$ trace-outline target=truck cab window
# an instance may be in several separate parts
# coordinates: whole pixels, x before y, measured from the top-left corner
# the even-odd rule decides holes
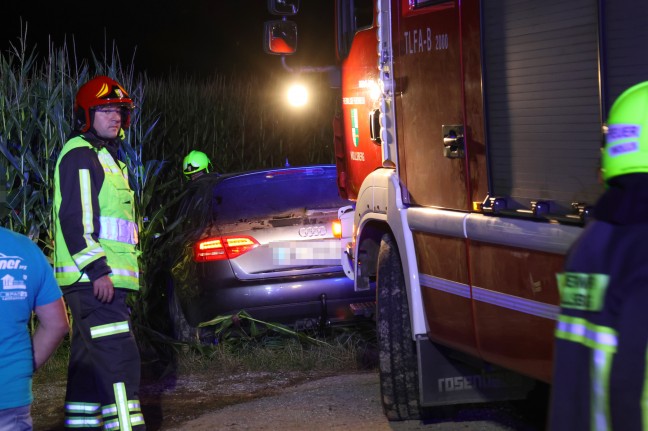
[[[373,25],[374,13],[374,0],[337,0],[336,6],[338,13],[338,54],[340,59],[344,59],[348,55],[354,35],[358,31],[369,28]]]

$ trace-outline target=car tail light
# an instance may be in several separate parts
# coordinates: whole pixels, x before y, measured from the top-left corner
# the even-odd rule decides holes
[[[332,233],[335,238],[341,238],[342,234],[341,220],[337,219],[332,223]]]
[[[194,261],[199,262],[203,262],[220,260],[233,259],[257,247],[259,244],[253,237],[247,236],[227,236],[223,237],[214,237],[201,240],[194,245]]]

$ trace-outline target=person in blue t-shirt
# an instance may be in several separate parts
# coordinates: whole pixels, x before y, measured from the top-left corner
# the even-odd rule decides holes
[[[54,277],[52,268],[39,248],[27,237],[0,227],[0,389],[0,431],[20,431],[33,429],[30,409],[33,398],[32,391],[32,373],[46,362],[68,332],[69,324],[66,308],[61,291]],[[31,340],[28,327],[32,312],[36,314],[39,322]]]

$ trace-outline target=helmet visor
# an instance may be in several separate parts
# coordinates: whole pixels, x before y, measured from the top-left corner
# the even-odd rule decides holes
[[[190,162],[188,163],[184,163],[183,170],[185,174],[190,174],[200,169],[200,166],[194,165],[193,166]]]

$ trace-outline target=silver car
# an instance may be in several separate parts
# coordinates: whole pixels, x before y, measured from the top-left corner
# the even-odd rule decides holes
[[[375,290],[356,292],[350,279],[344,275],[341,265],[341,243],[336,231],[339,227],[338,210],[353,203],[338,196],[336,170],[333,164],[254,171],[224,175],[208,174],[192,182],[180,207],[173,262],[168,279],[168,293],[176,338],[185,338],[186,331],[217,316],[234,314],[244,309],[255,318],[268,322],[290,324],[301,324],[345,321],[360,315],[371,315],[375,302]]]

